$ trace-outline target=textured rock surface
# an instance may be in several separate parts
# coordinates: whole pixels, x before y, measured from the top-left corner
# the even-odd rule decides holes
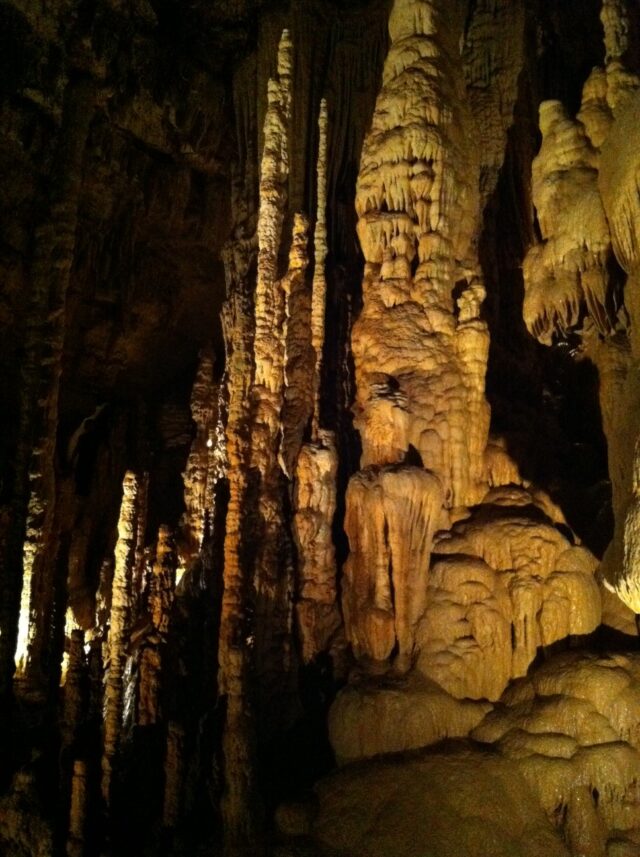
[[[640,412],[638,206],[640,15],[632,0],[237,0],[4,2],[0,4],[0,662],[0,851],[14,857],[63,851],[80,856],[222,853],[235,857],[347,854],[513,855],[629,856],[639,848],[636,658],[639,549],[638,416]]]
[[[380,470],[374,468],[361,472],[351,480],[347,494],[347,511],[345,529],[350,541],[350,554],[345,566],[343,586],[343,608],[346,634],[356,656],[382,661],[389,657],[397,643],[399,658],[410,661],[414,648],[416,625],[425,609],[426,581],[434,533],[440,520],[443,497],[441,482],[432,474],[419,468],[387,467]]]
[[[456,699],[433,682],[413,674],[409,678],[391,677],[382,682],[364,679],[356,680],[340,692],[331,710],[329,721],[329,734],[338,762],[342,764],[360,759],[433,745],[446,738],[466,736],[492,707],[490,703]]]
[[[536,803],[523,777],[517,775],[507,761],[467,751],[452,755],[434,754],[407,760],[373,762],[352,770],[348,769],[322,784],[320,791],[320,810],[313,827],[315,838],[341,855],[415,855],[418,841],[425,853],[439,857],[455,854],[500,857],[511,857],[516,854],[533,857],[543,854],[564,857],[570,853]]]
[[[490,502],[480,506],[470,518],[457,524],[433,549],[438,554],[447,554],[430,570],[426,610],[417,636],[420,652],[417,667],[459,698],[498,698],[511,679],[526,674],[539,649],[572,636],[586,635],[596,629],[601,619],[601,597],[594,575],[598,562],[585,548],[572,546],[565,537],[529,500],[524,491],[513,489],[489,495]]]
[[[118,527],[118,541],[116,546],[107,649],[104,712],[104,727],[102,769],[102,795],[108,805],[110,797],[113,763],[119,749],[121,734],[124,690],[123,677],[126,655],[126,646],[131,621],[132,577],[134,566],[137,527],[139,478],[132,472],[128,472],[124,478],[122,502]]]

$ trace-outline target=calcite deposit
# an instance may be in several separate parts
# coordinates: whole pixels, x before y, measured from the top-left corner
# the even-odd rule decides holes
[[[640,9],[634,0],[192,0],[188,3],[54,0],[38,4],[6,0],[0,6],[0,601],[0,852],[8,857],[223,854],[227,857],[631,857],[640,854],[640,622]]]

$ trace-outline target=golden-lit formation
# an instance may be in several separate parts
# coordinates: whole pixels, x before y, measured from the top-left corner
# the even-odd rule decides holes
[[[6,36],[25,42],[0,95],[2,191],[0,202],[0,322],[8,321],[0,357],[0,563],[0,854],[15,857],[223,854],[227,857],[636,857],[640,852],[640,270],[640,8],[631,0],[391,0],[162,4],[94,2],[77,10],[7,0]]]

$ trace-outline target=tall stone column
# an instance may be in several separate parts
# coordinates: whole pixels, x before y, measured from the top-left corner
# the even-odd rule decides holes
[[[484,292],[476,248],[479,220],[479,160],[471,143],[473,119],[467,105],[458,46],[462,30],[462,4],[433,0],[394,0],[389,22],[391,42],[371,127],[364,144],[357,186],[358,234],[365,258],[362,311],[353,328],[352,346],[356,370],[355,424],[362,438],[362,472],[352,478],[347,495],[346,530],[352,550],[344,571],[343,600],[347,637],[357,655],[375,660],[387,659],[397,644],[403,667],[410,665],[417,619],[426,594],[426,580],[434,531],[465,514],[465,508],[480,500],[484,492],[483,457],[489,428],[489,408],[483,394],[490,336],[480,313]]]
[[[55,450],[58,425],[58,406],[66,321],[66,302],[74,251],[84,151],[96,100],[96,82],[83,78],[67,84],[52,181],[48,217],[35,231],[33,260],[30,272],[30,291],[20,389],[20,424],[8,536],[0,546],[0,575],[2,586],[0,601],[2,634],[0,638],[0,696],[7,690],[15,668],[16,679],[34,690],[42,687],[41,652],[46,644],[54,591],[56,484]]]

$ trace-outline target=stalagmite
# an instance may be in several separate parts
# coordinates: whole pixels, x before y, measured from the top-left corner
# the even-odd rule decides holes
[[[82,760],[74,761],[71,788],[71,798],[69,818],[69,828],[66,846],[66,857],[81,857],[84,853],[84,839],[86,807],[87,800],[86,765]]]
[[[527,494],[521,489],[507,489],[501,497],[495,491],[470,519],[459,523],[433,547],[435,553],[448,555],[430,569],[426,611],[418,633],[418,669],[457,698],[498,699],[511,679],[526,673],[540,646],[548,646],[571,635],[587,634],[600,623],[600,596],[594,576],[597,562],[586,549],[573,546],[533,504],[516,509],[516,503],[527,502]]]
[[[278,47],[278,77],[269,81],[268,104],[264,126],[264,148],[261,164],[259,191],[257,280],[255,296],[254,383],[252,391],[252,408],[251,464],[259,479],[257,490],[257,520],[260,535],[257,539],[254,572],[255,602],[255,637],[254,660],[258,683],[258,701],[263,710],[262,727],[268,730],[269,722],[278,723],[279,711],[289,694],[293,667],[291,643],[293,573],[292,552],[284,508],[284,477],[278,457],[284,389],[284,346],[285,290],[278,276],[278,258],[282,248],[289,157],[288,140],[291,98],[292,46],[288,30],[284,30]],[[306,217],[296,214],[293,221],[287,280],[303,277],[308,263]]]
[[[303,661],[307,663],[329,647],[331,640],[341,623],[337,602],[335,553],[332,530],[337,501],[336,486],[338,464],[334,433],[320,427],[322,361],[325,335],[327,234],[326,227],[327,119],[327,105],[323,99],[320,106],[317,175],[317,209],[314,233],[314,267],[311,304],[311,342],[314,352],[312,394],[312,418],[311,441],[300,448],[295,475],[293,528],[298,554],[298,576],[296,614],[301,643]]]
[[[637,698],[639,676],[637,658],[632,655],[597,656],[574,653],[561,656],[540,667],[533,675],[514,685],[503,697],[503,705],[495,709],[471,732],[474,740],[490,743],[516,764],[548,816],[563,832],[571,847],[571,853],[598,856],[611,853],[605,847],[608,840],[635,838],[640,801],[637,786],[640,763],[638,726],[631,712]]]
[[[364,471],[352,478],[347,495],[346,529],[351,551],[345,570],[343,602],[347,635],[356,654],[383,661],[390,655],[397,640],[402,662],[410,666],[417,623],[424,609],[431,542],[436,528],[447,524],[441,508],[457,510],[481,498],[489,414],[483,391],[488,351],[488,332],[479,315],[484,293],[472,239],[479,215],[477,159],[461,128],[473,122],[465,103],[456,49],[458,19],[447,17],[441,3],[395,0],[389,24],[392,41],[370,134],[365,140],[357,189],[358,232],[366,262],[363,286],[364,307],[352,334],[357,383],[356,424],[362,438]]]
[[[419,653],[417,668],[457,698],[498,699],[511,679],[525,674],[541,646],[548,646],[567,637],[589,633],[599,624],[601,615],[600,596],[594,576],[598,561],[584,548],[571,546],[565,537],[534,504],[533,498],[522,489],[509,488],[493,492],[470,519],[458,523],[433,548],[442,558],[430,569],[424,616],[417,634]]]
[[[147,605],[151,620],[152,626],[143,643],[139,669],[139,693],[137,717],[138,725],[145,726],[156,723],[159,717],[159,693],[161,680],[162,652],[167,639],[170,623],[170,615],[174,597],[176,574],[176,553],[170,529],[161,525],[158,534],[155,560],[152,565],[148,591]]]
[[[398,2],[394,4],[389,24],[392,41],[371,130],[364,144],[357,191],[358,232],[367,264],[363,283],[364,309],[354,328],[352,340],[357,382],[356,421],[363,442],[363,465],[399,463],[414,454],[441,480],[444,506],[462,507],[478,497],[489,412],[484,397],[484,376],[488,351],[487,326],[477,318],[484,294],[471,242],[478,215],[478,163],[461,130],[463,122],[473,123],[466,107],[456,53],[456,21],[447,18],[437,2]],[[458,310],[454,310],[453,290],[459,284]]]
[[[621,396],[630,405],[637,400],[637,333],[640,310],[637,285],[640,278],[640,255],[636,252],[639,208],[637,194],[639,170],[637,121],[639,77],[627,64],[634,51],[626,2],[604,0],[600,14],[604,32],[606,69],[594,68],[584,87],[578,121],[571,120],[560,101],[543,102],[540,107],[540,125],[544,144],[533,164],[533,194],[543,241],[530,249],[524,261],[525,299],[523,313],[529,330],[541,341],[550,345],[554,336],[581,329],[585,353],[595,361],[600,373],[600,398],[604,427],[609,443],[609,472],[611,477],[616,525],[613,541],[605,557],[604,572],[608,584],[635,613],[640,609],[635,570],[634,502],[630,476],[633,457],[629,441],[637,432],[637,426],[629,421],[630,410],[617,404]],[[620,296],[615,293],[616,280],[612,273],[612,252],[628,276],[624,292],[624,309],[619,311]]]
[[[234,232],[223,251],[227,296],[222,313],[226,355],[226,384],[228,392],[228,416],[225,435],[228,466],[229,498],[227,510],[224,547],[224,575],[220,622],[218,690],[221,696],[227,697],[222,747],[224,758],[224,789],[221,804],[226,846],[230,852],[254,841],[256,824],[252,814],[256,802],[255,781],[252,764],[253,728],[247,679],[250,653],[246,638],[247,625],[246,600],[249,588],[247,560],[243,538],[248,511],[245,507],[249,482],[250,418],[249,398],[253,376],[253,306],[249,275],[256,254],[255,219],[251,168],[254,154],[252,143],[254,128],[249,117],[248,127],[242,128],[244,143],[247,150],[246,172],[243,176],[237,167],[232,194]],[[177,801],[165,799],[165,813]],[[244,115],[243,105],[237,104],[237,115]],[[168,745],[168,758],[179,758],[170,754]],[[245,81],[241,80],[240,87],[244,89]]]
[[[415,672],[404,676],[387,677],[384,683],[362,676],[352,676],[348,685],[340,691],[330,711],[328,724],[330,741],[339,765],[388,753],[397,753],[429,746],[448,738],[464,737],[479,724],[493,706],[485,700],[457,699],[434,682]]]
[[[10,659],[14,654],[10,647],[15,645],[15,675],[36,689],[42,682],[42,649],[46,644],[54,594],[55,530],[56,488],[55,449],[58,426],[58,410],[65,331],[67,294],[74,255],[83,159],[88,132],[96,101],[95,83],[88,78],[69,83],[66,91],[53,189],[48,219],[38,227],[35,237],[35,254],[32,265],[30,302],[21,383],[20,430],[15,473],[13,525],[0,562],[3,568],[2,633],[0,637],[0,693],[6,689]],[[17,568],[22,568],[19,613],[14,617],[14,594]]]
[[[317,205],[314,232],[314,263],[311,312],[311,342],[315,355],[313,378],[313,415],[312,436],[316,438],[320,423],[320,396],[323,362],[323,353],[325,337],[326,297],[327,286],[326,281],[327,233],[326,218],[327,192],[327,152],[328,118],[327,103],[324,98],[321,102],[318,122],[319,132],[318,155],[316,171],[316,179]]]
[[[303,661],[309,662],[319,653],[327,649],[333,636],[342,622],[337,605],[335,552],[332,534],[332,525],[336,507],[337,454],[333,433],[319,429],[316,442],[303,445],[299,456],[296,477],[294,503],[294,530],[298,554],[298,597],[296,605],[296,615],[301,640]]]
[[[478,0],[465,28],[462,56],[469,105],[475,119],[480,155],[480,190],[483,207],[494,191],[503,162],[507,132],[513,121],[513,112],[517,97],[518,80],[525,50],[526,14],[524,4],[507,0]],[[504,35],[496,40],[496,29]]]
[[[146,584],[147,558],[145,553],[148,512],[149,484],[149,473],[145,472],[141,476],[138,483],[136,527],[136,537],[131,589],[132,595],[132,618],[136,617],[141,608]]]
[[[636,442],[636,446],[633,464],[632,487],[633,495],[627,511],[624,527],[624,547],[623,566],[624,572],[616,582],[616,590],[619,596],[636,614],[640,613],[640,471],[640,443]]]
[[[109,628],[109,657],[105,682],[102,771],[101,785],[103,798],[106,804],[110,804],[114,763],[117,757],[122,723],[123,701],[123,675],[126,656],[125,652],[130,619],[132,577],[135,560],[137,526],[139,477],[129,470],[124,476],[122,501],[118,526],[118,539],[115,551],[115,562]]]
[[[289,478],[293,477],[304,434],[313,411],[313,392],[312,387],[314,356],[309,334],[311,310],[311,296],[305,279],[308,265],[308,220],[305,215],[295,214],[289,268],[280,285],[285,297],[285,317],[283,325],[284,352],[283,359],[283,399],[279,421],[281,437],[278,456],[281,469]]]
[[[369,857],[639,857],[640,835],[640,523],[640,8],[638,0],[240,0],[41,2],[3,0],[2,33],[21,49],[1,57],[0,214],[0,854],[17,857],[223,852],[226,857],[329,854]]]
[[[220,440],[217,434],[219,398],[219,391],[213,377],[215,357],[211,348],[205,348],[200,353],[198,367],[192,390],[191,403],[191,414],[196,430],[183,476],[185,488],[184,492],[186,509],[183,520],[187,544],[185,562],[185,566],[196,556],[212,523],[211,518],[213,514],[213,488],[215,483],[222,475],[219,459],[222,454]]]

